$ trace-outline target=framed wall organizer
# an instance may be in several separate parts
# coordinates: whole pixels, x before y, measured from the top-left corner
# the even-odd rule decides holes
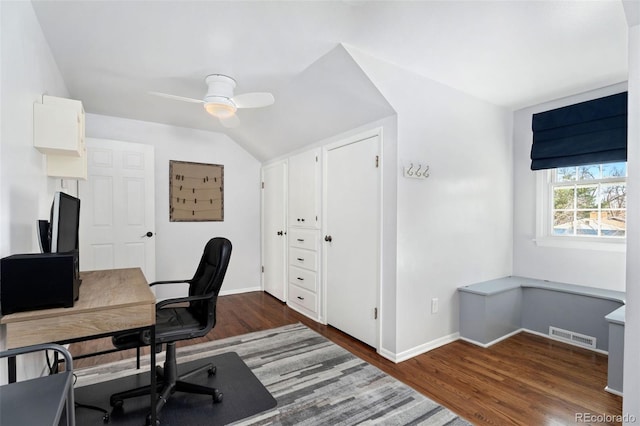
[[[170,205],[170,222],[199,221],[224,221],[224,165],[177,161],[171,160],[169,169],[170,177],[169,183]]]

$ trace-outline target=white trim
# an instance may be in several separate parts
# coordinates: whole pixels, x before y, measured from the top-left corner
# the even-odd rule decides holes
[[[539,237],[533,240],[538,247],[550,247],[574,249],[596,250],[608,252],[626,252],[626,240],[616,240],[610,239],[604,240],[600,238],[589,237],[582,238],[578,237],[556,237],[547,236],[543,237]]]
[[[292,309],[297,312],[311,319],[315,322],[325,325],[328,325],[319,318],[317,314],[313,315],[312,311],[308,311],[304,310],[304,308],[297,306],[293,303],[289,303],[287,300],[287,307]]]
[[[377,352],[379,355],[395,363],[399,362],[397,361],[396,360],[396,354],[393,352],[383,348],[382,348],[377,351]]]
[[[223,290],[220,291],[219,296],[224,296],[228,295],[239,294],[259,291],[257,292],[263,291],[260,285],[241,289]]]
[[[469,343],[482,347],[486,349],[493,345],[509,338],[515,335],[527,330],[523,328],[520,328],[498,338],[490,342],[486,343],[481,343],[469,338],[463,337],[461,335],[460,339]]]
[[[394,354],[392,358],[385,356],[396,363],[402,362],[414,357],[430,351],[437,348],[453,342],[460,339],[460,336],[458,332],[445,336],[439,338],[407,350]]]
[[[618,396],[623,397],[623,392],[619,391],[609,387],[610,386],[607,386],[603,389],[607,392]]]
[[[541,337],[545,337],[551,340],[577,347],[591,351],[606,355],[608,355],[608,351],[603,350],[595,348],[591,348],[581,345],[570,342],[562,339],[556,338],[547,334],[532,330],[528,329],[523,329],[521,330]]]
[[[606,355],[608,355],[608,351],[600,350],[602,349],[591,348],[573,343],[551,336],[547,334],[525,328],[521,328],[498,338],[492,341],[487,343],[483,343],[464,337],[460,336],[459,339],[464,341],[486,349],[504,340],[522,332],[526,332],[532,334],[562,343],[565,343],[577,347],[595,352]]]

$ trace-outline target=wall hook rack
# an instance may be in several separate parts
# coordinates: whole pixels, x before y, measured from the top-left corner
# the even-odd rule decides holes
[[[404,177],[408,178],[417,179],[425,179],[429,177],[429,166],[423,163],[411,162],[408,166],[404,166],[403,173]]]

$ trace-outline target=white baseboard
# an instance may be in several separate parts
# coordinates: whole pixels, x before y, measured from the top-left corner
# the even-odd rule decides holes
[[[599,353],[601,354],[608,355],[608,351],[603,350],[595,348],[591,348],[580,345],[564,340],[556,338],[547,334],[532,330],[527,329],[523,329],[520,331],[524,331],[539,336],[548,338],[548,339],[564,343],[584,349]]]
[[[526,329],[520,328],[498,338],[492,341],[487,343],[483,343],[464,337],[461,336],[460,339],[464,341],[484,348],[488,348],[493,345],[499,342],[515,335],[523,331],[527,331]]]
[[[395,363],[399,362],[396,359],[396,354],[393,352],[383,348],[382,348],[377,351],[379,355]]]
[[[394,353],[384,350],[379,351],[380,355],[396,363],[400,363],[416,356],[427,352],[449,343],[451,343],[459,339],[460,337],[458,332],[445,336],[404,351],[398,353]]]
[[[220,290],[219,296],[223,296],[237,294],[252,292],[258,291],[262,291],[262,288],[259,286],[255,287],[251,287],[242,289]]]
[[[619,391],[609,387],[610,386],[607,386],[603,389],[607,392],[618,396],[623,397],[623,392]]]

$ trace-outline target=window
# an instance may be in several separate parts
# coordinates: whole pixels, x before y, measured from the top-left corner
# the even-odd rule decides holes
[[[564,167],[538,172],[546,175],[542,196],[548,200],[542,207],[542,225],[538,237],[550,237],[557,240],[564,239],[583,241],[615,242],[624,240],[626,236],[626,188],[627,166],[626,162]]]
[[[536,240],[537,245],[623,251],[626,243],[627,117],[628,92],[615,94],[533,114],[532,119],[533,142],[531,149],[531,170],[537,171],[538,178]]]
[[[552,218],[551,236],[571,236],[626,237],[626,162],[608,164],[558,168],[552,170],[553,177],[551,182],[552,206],[551,212]]]

